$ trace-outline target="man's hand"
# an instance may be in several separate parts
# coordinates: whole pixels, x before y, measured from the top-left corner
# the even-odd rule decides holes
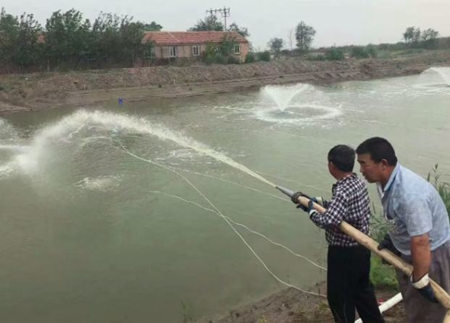
[[[417,289],[418,292],[426,299],[431,302],[438,303],[438,300],[437,300],[433,290],[430,283],[428,274],[425,274],[422,278],[415,282],[412,281],[412,275],[411,278],[410,277],[413,287]]]
[[[390,234],[386,234],[383,239],[379,244],[377,248],[379,250],[386,249],[390,251],[396,255],[400,255],[399,251],[396,249],[389,235]]]
[[[308,199],[310,199],[310,197],[303,193],[299,191],[300,192],[295,192],[291,197],[291,201],[296,204],[300,204],[299,201],[299,197],[304,197]]]

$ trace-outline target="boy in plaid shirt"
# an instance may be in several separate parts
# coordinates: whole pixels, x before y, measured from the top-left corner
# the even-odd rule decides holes
[[[347,222],[363,233],[368,234],[369,228],[370,207],[368,194],[364,182],[357,177],[353,170],[355,158],[355,152],[351,147],[344,145],[339,145],[332,148],[328,154],[328,168],[330,173],[337,181],[332,188],[332,198],[330,202],[323,202],[324,207],[328,210],[323,213],[317,212],[313,207],[312,198],[307,208],[300,204],[300,208],[309,213],[311,220],[319,227],[326,230],[326,239],[329,245],[327,260],[328,264],[327,279],[327,296],[329,305],[336,322],[343,323],[355,322],[355,308],[364,322],[384,322],[378,307],[373,288],[369,278],[370,266],[370,251],[361,246],[353,239],[340,231],[339,226],[342,221]],[[307,196],[298,191],[292,197],[292,201],[297,204],[300,196]]]

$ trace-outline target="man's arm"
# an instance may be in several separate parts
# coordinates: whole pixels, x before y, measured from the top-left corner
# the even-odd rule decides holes
[[[428,234],[419,235],[411,237],[411,241],[410,245],[412,258],[413,268],[413,272],[411,278],[412,285],[416,288],[419,293],[428,300],[436,303],[438,302],[436,298],[433,290],[430,283],[428,272],[430,268],[431,260],[431,254]]]
[[[412,276],[413,282],[417,281],[423,277],[423,276],[429,272],[431,261],[431,254],[428,234],[424,234],[412,237],[411,238],[410,246],[412,259],[413,268],[413,272]]]
[[[412,278],[414,282],[417,281],[430,271],[431,257],[430,244],[430,240],[427,233],[426,233],[419,236],[411,237],[411,245],[410,243],[413,271]]]

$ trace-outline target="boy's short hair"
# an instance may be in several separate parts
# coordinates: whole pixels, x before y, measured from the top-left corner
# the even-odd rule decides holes
[[[328,161],[333,163],[335,167],[342,171],[347,172],[351,172],[353,169],[355,161],[355,153],[354,149],[346,145],[337,145],[330,150],[328,154]]]
[[[387,160],[389,165],[394,166],[397,164],[397,158],[393,146],[386,139],[379,137],[373,137],[366,140],[359,145],[356,150],[357,154],[370,154],[371,158],[374,162],[379,163],[383,159]]]

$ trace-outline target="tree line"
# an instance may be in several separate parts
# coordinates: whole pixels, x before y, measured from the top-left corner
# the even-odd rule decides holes
[[[386,44],[374,45],[370,44],[366,46],[354,46],[332,47],[322,50],[318,49],[323,53],[306,57],[310,59],[327,60],[337,60],[344,59],[346,55],[356,58],[362,58],[377,57],[377,53],[378,49],[385,50],[399,50],[412,48],[423,49],[436,49],[442,47],[449,47],[443,44],[441,46],[438,38],[439,32],[431,28],[423,30],[414,26],[409,28],[402,34],[404,41],[396,44]],[[282,54],[293,55],[303,55],[308,53],[310,49],[316,33],[314,28],[301,21],[295,28],[296,50],[281,50],[286,45],[283,39],[277,37],[273,38],[268,42],[268,46],[272,55],[276,58]]]
[[[161,31],[162,26],[153,21],[150,23],[134,22],[132,17],[115,15],[110,13],[102,13],[91,23],[89,19],[84,19],[82,13],[72,8],[66,12],[56,11],[46,20],[45,27],[41,26],[32,14],[25,13],[18,17],[9,14],[2,8],[0,14],[0,64],[6,72],[11,71],[48,70],[57,69],[98,68],[116,66],[132,66],[137,61],[151,56],[152,43],[142,43],[143,36],[146,31]]]
[[[412,26],[407,28],[403,34],[404,41],[412,47],[421,48],[430,48],[428,49],[436,48],[437,44],[437,38],[439,34],[435,29],[429,28],[422,31],[417,27]]]

